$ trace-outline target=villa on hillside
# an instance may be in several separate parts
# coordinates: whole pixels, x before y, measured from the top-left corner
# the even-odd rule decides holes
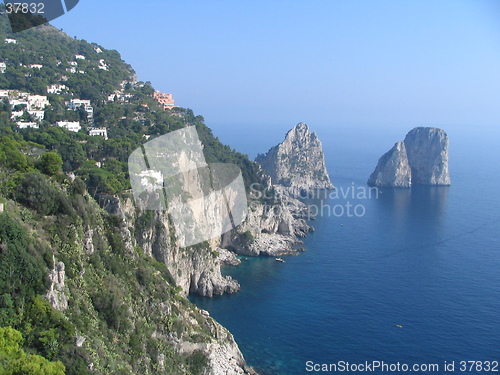
[[[19,121],[21,122],[17,122],[17,127],[20,129],[24,129],[31,128],[38,129],[39,127],[38,123],[34,122],[25,122]]]
[[[94,110],[90,103],[90,100],[73,99],[69,102],[67,102],[67,107],[72,110],[77,110],[83,106],[85,111],[87,112],[87,118],[89,122],[93,122],[93,116]]]
[[[29,104],[28,108],[29,110],[40,109],[44,109],[48,106],[50,106],[49,100],[48,100],[46,96],[38,95],[29,95],[27,99],[28,104]]]
[[[164,109],[170,109],[175,107],[174,100],[172,94],[168,94],[157,91],[155,91],[152,96],[162,107]]]
[[[53,84],[49,86],[47,86],[47,93],[50,94],[59,94],[63,91],[68,89],[69,88],[65,85],[61,84]]]
[[[57,124],[56,125],[60,127],[64,127],[68,130],[74,132],[78,132],[81,128],[80,123],[78,122],[60,121],[55,123]]]
[[[92,136],[100,136],[104,138],[106,140],[108,140],[107,130],[104,126],[103,128],[89,128],[89,135]]]

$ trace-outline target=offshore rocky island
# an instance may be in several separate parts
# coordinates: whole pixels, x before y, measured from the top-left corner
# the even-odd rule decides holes
[[[273,185],[279,185],[288,193],[293,196],[298,197],[302,196],[307,197],[307,195],[318,189],[334,189],[325,165],[324,154],[321,142],[314,131],[312,133],[306,123],[299,123],[287,133],[283,142],[276,146],[271,148],[265,155],[259,154],[256,158],[256,160],[270,177]]]
[[[391,150],[390,150],[380,158],[374,171],[368,180],[368,184],[372,186],[379,186],[409,188],[413,185],[450,185],[450,178],[448,166],[448,147],[449,143],[447,133],[443,130],[438,128],[426,127],[416,127],[407,134],[404,141],[396,143]]]

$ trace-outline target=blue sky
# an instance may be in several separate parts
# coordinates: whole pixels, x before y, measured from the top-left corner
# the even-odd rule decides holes
[[[261,0],[246,1],[222,0],[207,1],[189,0],[146,0],[141,2],[125,0],[80,0],[79,5],[66,15],[51,23],[69,34],[120,51],[123,59],[134,67],[140,80],[151,81],[157,89],[174,94],[176,104],[187,107],[204,116],[208,126],[246,127],[288,129],[302,120],[314,128],[341,126],[400,127],[403,135],[414,126],[500,125],[500,2],[496,0],[409,1]]]

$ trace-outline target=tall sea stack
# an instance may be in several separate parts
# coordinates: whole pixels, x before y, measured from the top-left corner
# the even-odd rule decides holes
[[[450,179],[448,167],[448,137],[445,131],[439,128],[423,127],[418,127],[411,130],[406,136],[404,142],[399,142],[387,153],[380,158],[377,166],[368,181],[368,185],[375,186],[402,187],[409,187],[413,184],[430,185],[450,185]]]
[[[317,189],[330,189],[334,187],[330,180],[325,164],[321,141],[317,137],[316,133],[310,131],[308,127],[305,123],[299,123],[287,133],[283,142],[269,150],[266,155],[258,154],[256,160],[270,177],[273,184],[284,186],[289,193],[296,196],[308,194]]]

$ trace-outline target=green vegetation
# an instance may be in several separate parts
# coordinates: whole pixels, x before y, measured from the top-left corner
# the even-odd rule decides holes
[[[19,374],[28,375],[65,375],[65,366],[60,362],[51,362],[39,355],[32,355],[26,354],[20,346],[23,340],[22,334],[18,331],[10,327],[0,328],[0,374],[11,375]]]
[[[0,61],[6,61],[6,74],[0,74],[0,89],[12,89],[46,96],[46,86],[62,82],[70,89],[58,95],[49,94],[50,105],[38,129],[18,129],[10,118],[12,108],[7,101],[0,101],[0,200],[5,206],[5,212],[0,213],[0,374],[152,374],[157,373],[202,374],[209,360],[201,350],[179,355],[175,342],[209,343],[217,339],[210,329],[214,324],[185,299],[166,266],[136,247],[124,233],[142,233],[156,225],[152,211],[139,215],[134,227],[127,228],[121,218],[107,213],[96,203],[110,195],[130,196],[127,160],[130,153],[150,139],[190,125],[196,126],[208,162],[234,163],[241,168],[246,187],[263,179],[258,166],[243,155],[222,144],[204,123],[204,119],[189,109],[179,108],[163,111],[150,95],[155,91],[150,83],[133,83],[133,70],[123,62],[117,52],[71,38],[50,26],[45,25],[13,35],[10,31],[5,17],[0,17],[0,41],[8,37],[17,39],[17,44],[0,44]],[[92,100],[95,125],[107,127],[109,139],[87,136],[87,114],[82,110],[68,111],[64,102],[73,97]],[[108,101],[106,96],[121,88],[122,81],[127,81],[124,91],[132,96],[128,102]],[[81,121],[84,128],[76,133],[54,126],[55,121]],[[84,55],[86,60],[78,60],[78,66],[85,74],[67,73],[68,61],[73,61],[76,54]],[[57,266],[64,263],[64,285],[53,285],[59,276]],[[107,62],[108,70],[97,68],[101,58]],[[27,67],[38,63],[44,65],[40,70]],[[57,309],[57,297],[66,300]],[[173,241],[171,229],[165,239]],[[61,81],[63,74],[69,79]]]

